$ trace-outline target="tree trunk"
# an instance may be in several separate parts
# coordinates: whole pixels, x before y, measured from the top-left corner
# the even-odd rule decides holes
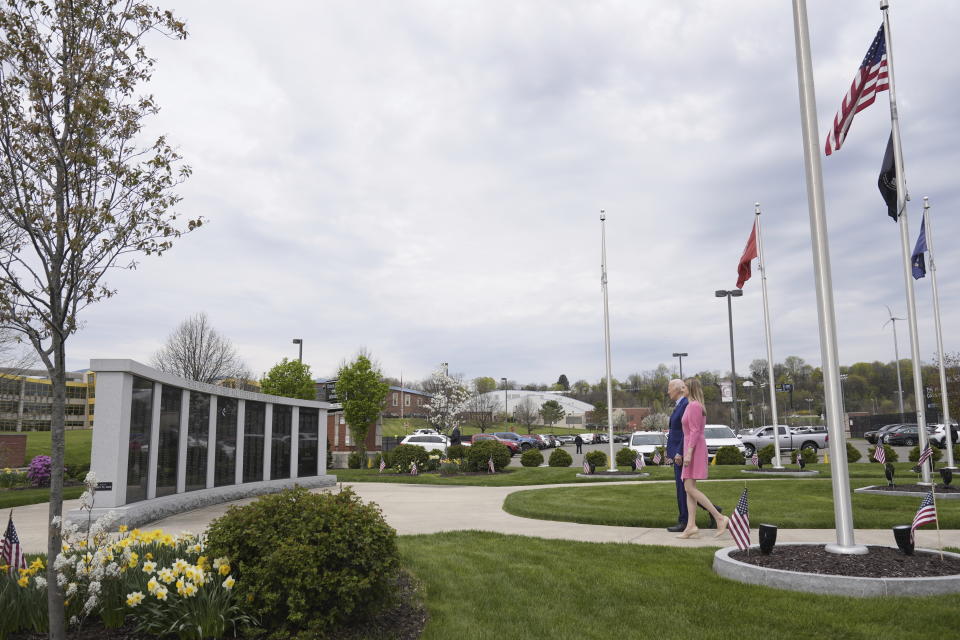
[[[65,617],[63,593],[57,582],[57,576],[54,568],[56,556],[61,552],[61,541],[60,528],[52,525],[54,517],[62,517],[65,449],[65,395],[66,387],[64,342],[57,331],[52,331],[52,338],[54,370],[49,372],[52,379],[53,401],[51,420],[51,468],[48,525],[47,578],[48,597],[49,640],[65,640]]]

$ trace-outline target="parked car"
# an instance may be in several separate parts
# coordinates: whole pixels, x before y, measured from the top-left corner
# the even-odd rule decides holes
[[[815,451],[826,447],[829,438],[828,434],[821,434],[817,433],[794,435],[787,425],[778,425],[777,429],[780,451],[787,451],[797,449],[811,449]],[[757,450],[774,442],[774,432],[772,426],[764,426],[754,429],[748,434],[737,436],[745,447],[745,455],[750,456]]]
[[[930,441],[940,448],[942,449],[946,448],[946,431],[943,423],[933,425],[933,429],[930,435]],[[958,438],[960,434],[957,423],[952,423],[950,431],[951,443],[955,445],[958,443]]]
[[[438,434],[437,430],[432,428],[419,428],[414,431],[413,435],[431,435]]]
[[[556,435],[552,434],[543,434],[548,441],[548,446],[553,448],[554,447],[558,447],[560,444],[558,439]]]
[[[657,431],[639,431],[631,434],[629,439],[628,448],[640,454],[642,454],[647,462],[651,462],[655,451],[657,447],[665,447],[667,439],[665,434]]]
[[[415,434],[404,437],[400,444],[408,444],[422,447],[428,451],[439,450],[445,453],[450,444],[447,436],[437,434]]]
[[[615,433],[614,436],[614,443],[626,443],[629,439],[629,434],[623,433]]]
[[[574,443],[575,437],[574,435],[565,434],[563,435],[558,435],[557,440],[559,441],[559,445],[561,446]]]
[[[583,444],[593,444],[600,441],[595,441],[595,434],[587,432],[580,434]]]
[[[741,453],[745,453],[745,447],[730,427],[723,425],[706,424],[704,429],[704,433],[706,441],[708,453],[708,458],[712,458],[721,447],[726,446],[735,446]]]
[[[549,439],[545,435],[541,434],[527,434],[526,436],[533,440],[538,448],[539,449],[545,449],[549,447]]]
[[[529,435],[522,436],[514,432],[496,432],[495,435],[499,438],[515,441],[518,445],[521,451],[525,451],[531,448],[543,448],[539,440]]]
[[[877,444],[879,437],[893,429],[897,428],[901,424],[897,423],[893,423],[882,426],[878,429],[865,432],[863,437],[871,444]]]
[[[883,434],[882,438],[882,442],[891,446],[913,446],[919,444],[919,432],[917,424],[904,424]],[[933,436],[933,427],[927,427],[928,435]]]
[[[595,434],[594,442],[607,443],[609,442],[609,438],[608,434],[603,433]]]
[[[805,426],[791,428],[791,430],[795,435],[810,434],[818,434],[816,433],[824,434],[828,433],[827,427],[824,425],[811,425]]]
[[[482,433],[473,435],[471,441],[471,445],[486,440],[491,440],[499,442],[505,445],[510,451],[512,456],[521,452],[520,444],[516,441],[499,437],[495,434]]]

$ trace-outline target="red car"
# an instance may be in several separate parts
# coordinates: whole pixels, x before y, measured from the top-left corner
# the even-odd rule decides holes
[[[500,443],[506,446],[510,451],[512,456],[520,453],[520,447],[518,443],[512,440],[501,438],[493,434],[482,433],[473,435],[471,442],[472,445],[484,440],[492,440]]]

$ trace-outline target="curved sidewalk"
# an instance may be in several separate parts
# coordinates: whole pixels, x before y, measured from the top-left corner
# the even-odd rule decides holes
[[[547,538],[594,542],[614,542],[685,547],[702,546],[728,546],[731,540],[728,534],[716,540],[711,530],[702,530],[699,539],[681,540],[663,528],[652,528],[594,525],[530,519],[509,514],[502,509],[504,499],[510,493],[537,488],[580,487],[586,490],[602,490],[603,486],[626,483],[579,484],[495,487],[434,485],[391,483],[344,483],[365,501],[372,501],[380,506],[388,523],[401,535],[422,534],[471,529]],[[254,498],[202,508],[169,517],[144,526],[143,528],[161,528],[170,533],[201,533],[212,520],[226,512],[230,505],[245,504]],[[15,508],[14,518],[26,552],[45,551],[46,541],[44,529],[48,504]],[[837,542],[834,529],[785,529],[778,532],[778,542]],[[862,529],[855,532],[856,543],[893,546],[892,532],[886,529]],[[936,529],[917,530],[917,547],[935,548],[938,544]],[[942,545],[960,547],[960,530],[940,531]],[[76,501],[66,501],[63,509],[77,508]]]

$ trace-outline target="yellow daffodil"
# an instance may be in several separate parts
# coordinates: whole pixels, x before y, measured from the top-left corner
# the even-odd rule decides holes
[[[20,577],[17,582],[20,587],[27,587],[29,582],[29,576],[23,575],[25,576]]]
[[[226,590],[231,590],[235,584],[235,579],[231,576],[227,576],[227,578],[223,581],[222,585]]]
[[[137,591],[132,593],[128,594],[126,601],[127,606],[134,607],[138,606],[141,603],[145,596],[142,592]]]
[[[148,560],[143,563],[143,571],[149,574],[154,572],[156,569],[156,563],[150,560]]]
[[[175,575],[179,575],[183,574],[186,568],[190,566],[185,560],[178,558],[174,563],[172,568]]]
[[[154,558],[153,554],[151,552],[147,552],[144,557],[145,557],[146,560],[151,560],[151,562]]]
[[[209,567],[208,560],[206,556],[200,556],[197,561],[196,565],[203,570],[207,570]]]
[[[184,584],[185,584],[184,580],[180,579],[178,579],[175,584],[175,585],[177,589],[178,593],[182,594],[184,589]]]
[[[118,529],[120,533],[124,533],[128,531],[128,526],[126,525],[120,525]]]
[[[155,579],[157,578],[153,577],[148,581],[147,586],[148,592],[152,594],[159,588],[161,587],[160,583]]]
[[[168,568],[163,568],[158,574],[160,580],[166,584],[169,584],[174,581],[176,577],[173,571]]]
[[[44,569],[44,564],[41,558],[36,558],[30,565],[31,570],[32,569]]]
[[[167,599],[168,591],[166,587],[160,586],[152,594],[159,600],[164,601]]]
[[[200,553],[204,550],[201,544],[197,543],[197,544],[193,545],[192,550],[196,553]]]
[[[4,564],[0,564],[0,572],[7,572],[9,569],[9,565]]]
[[[229,574],[231,570],[231,568],[229,564],[224,563],[219,566],[218,570],[220,575],[225,576]]]
[[[196,586],[191,582],[187,582],[184,587],[183,593],[187,597],[191,597],[195,595],[198,590]]]

